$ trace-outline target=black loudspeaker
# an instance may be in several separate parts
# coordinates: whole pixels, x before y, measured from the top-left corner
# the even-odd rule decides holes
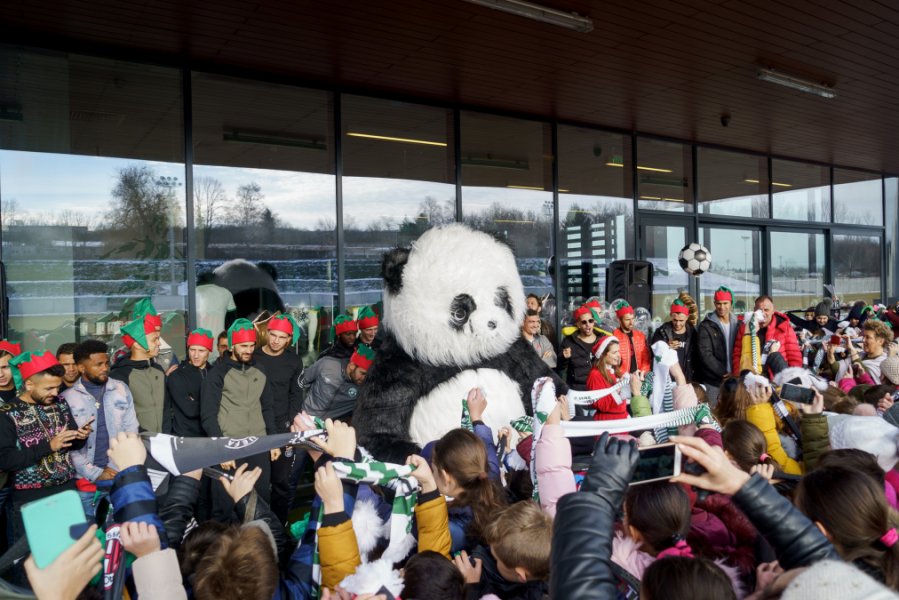
[[[651,311],[652,307],[651,297],[652,293],[653,271],[652,263],[638,260],[620,260],[610,263],[606,270],[606,297],[607,301],[623,298],[635,307],[643,307]]]

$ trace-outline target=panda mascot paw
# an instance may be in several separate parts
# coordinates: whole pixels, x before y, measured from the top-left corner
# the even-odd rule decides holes
[[[384,285],[382,326],[386,334],[359,394],[353,421],[361,445],[379,459],[400,463],[423,445],[460,426],[462,400],[473,387],[483,388],[488,404],[483,420],[493,431],[530,412],[529,391],[537,377],[554,376],[559,394],[568,391],[521,335],[520,328],[526,310],[525,293],[511,248],[487,234],[458,223],[429,229],[408,248],[396,248],[385,255],[382,266]]]

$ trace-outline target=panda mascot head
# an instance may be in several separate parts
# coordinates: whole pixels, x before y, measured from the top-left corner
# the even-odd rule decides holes
[[[506,351],[520,335],[520,327],[526,308],[524,291],[511,248],[486,234],[472,230],[461,224],[453,224],[428,230],[408,249],[397,249],[385,256],[383,272],[385,284],[383,325],[412,358],[432,366],[450,365],[460,367],[468,366]]]
[[[484,389],[488,404],[483,419],[495,432],[511,420],[530,412],[530,389],[535,379],[552,373],[530,345],[521,339],[520,328],[526,309],[524,290],[511,248],[486,233],[475,231],[460,223],[430,229],[408,248],[395,248],[385,255],[382,266],[384,289],[382,322],[385,336],[359,393],[353,421],[360,442],[377,457],[404,460],[405,454],[459,426],[463,399],[472,387]]]

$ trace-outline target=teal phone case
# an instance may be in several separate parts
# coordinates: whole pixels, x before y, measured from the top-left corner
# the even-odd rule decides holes
[[[32,555],[38,568],[45,568],[82,535],[86,529],[87,520],[78,492],[69,490],[23,505],[21,510],[24,526]]]

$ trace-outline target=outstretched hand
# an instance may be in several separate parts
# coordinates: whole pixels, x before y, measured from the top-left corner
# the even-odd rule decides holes
[[[732,464],[720,447],[708,445],[705,441],[698,437],[672,436],[671,441],[678,444],[683,455],[697,463],[707,471],[701,475],[695,475],[683,472],[669,481],[677,483],[683,483],[709,491],[733,496],[750,479],[750,475]]]

